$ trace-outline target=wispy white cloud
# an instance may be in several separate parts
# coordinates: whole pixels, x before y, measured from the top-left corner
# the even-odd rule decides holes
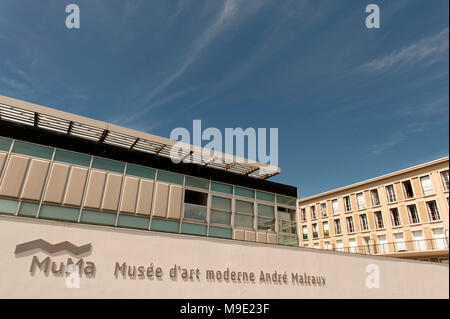
[[[382,57],[374,59],[364,65],[360,68],[370,71],[376,71],[396,67],[410,66],[422,62],[429,64],[436,62],[442,59],[448,58],[449,40],[448,42],[449,34],[449,28],[447,27],[438,34],[428,38],[423,39],[399,50]],[[446,52],[448,54],[442,54]]]
[[[422,132],[426,131],[427,127],[429,127],[431,123],[422,122],[418,123],[411,123],[404,126],[395,130],[389,135],[388,135],[386,140],[382,141],[371,146],[371,154],[374,155],[380,154],[402,143],[408,139],[412,135]]]
[[[144,114],[154,108],[162,106],[166,104],[174,101],[192,92],[199,87],[196,86],[194,87],[189,87],[172,94],[166,96],[148,105],[147,107],[134,112],[131,114],[128,112],[119,116],[113,117],[106,121],[119,125],[136,127],[141,125],[140,122],[145,121],[145,118],[142,117]],[[154,126],[151,128],[155,128],[158,126]],[[148,126],[146,131],[149,129]]]
[[[206,27],[204,31],[194,42],[194,43],[188,52],[183,62],[176,70],[149,93],[144,99],[143,105],[149,102],[153,99],[183,74],[198,58],[203,49],[207,47],[213,40],[230,27],[237,24],[245,19],[245,17],[257,11],[264,3],[264,1],[255,1],[249,2],[238,0],[226,0],[222,8],[210,24]],[[143,110],[147,110],[151,106],[145,106]],[[246,3],[245,7],[241,4]]]

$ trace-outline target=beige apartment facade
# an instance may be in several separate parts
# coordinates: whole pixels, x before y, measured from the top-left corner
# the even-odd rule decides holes
[[[299,200],[300,246],[305,247],[354,253],[385,256],[448,263],[449,211],[449,157],[440,159],[351,185]]]

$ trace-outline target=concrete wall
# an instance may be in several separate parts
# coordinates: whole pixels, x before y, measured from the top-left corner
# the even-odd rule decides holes
[[[236,298],[449,298],[449,270],[447,265],[382,257],[348,254],[293,247],[182,235],[120,229],[109,227],[75,224],[7,216],[0,216],[1,255],[0,270],[0,298]],[[41,263],[48,255],[55,263],[66,262],[68,257],[75,261],[82,257],[85,262],[95,263],[96,274],[88,278],[85,274],[81,277],[80,288],[66,288],[66,276],[56,276],[51,270],[46,274],[38,268],[30,274],[30,267],[35,255]],[[31,241],[41,238],[53,245],[65,241],[80,246],[91,243],[93,249],[79,257],[74,257],[65,251],[49,254],[38,249],[15,254],[16,245]],[[161,279],[114,276],[116,262],[138,267],[143,266],[147,269],[153,262],[154,270],[160,266],[162,273]],[[228,267],[232,271],[255,273],[255,282],[212,281],[206,279],[206,269],[225,271]],[[292,283],[292,274],[325,277],[325,285]],[[265,273],[286,275],[287,283],[260,283],[260,270]],[[379,288],[366,288],[367,277],[375,274],[366,272],[367,266],[379,269]],[[170,270],[175,265],[187,269],[194,279],[181,279],[181,273],[177,271],[177,279],[170,279]]]

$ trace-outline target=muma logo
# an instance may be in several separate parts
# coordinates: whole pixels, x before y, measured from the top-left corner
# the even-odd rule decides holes
[[[55,276],[60,277],[65,277],[66,288],[80,288],[80,279],[83,274],[87,277],[91,277],[95,275],[96,268],[94,263],[90,261],[86,261],[82,258],[73,260],[69,256],[65,261],[53,260],[49,255],[41,261],[35,254],[32,259],[29,271],[33,274],[38,270],[39,270],[47,275],[51,273]],[[80,246],[77,246],[67,241],[55,244],[51,244],[41,239],[25,242],[27,243],[18,244],[14,252],[16,256],[32,251],[39,250],[48,254],[58,253],[64,251],[76,257],[83,255],[91,251],[92,247],[91,243]]]

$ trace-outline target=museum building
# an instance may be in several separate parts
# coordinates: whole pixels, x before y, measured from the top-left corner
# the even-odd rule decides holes
[[[167,232],[266,243],[299,246],[296,215],[297,187],[271,182],[266,179],[279,173],[281,169],[235,157],[230,161],[224,156],[205,156],[205,150],[196,148],[179,155],[183,161],[176,165],[171,159],[171,150],[176,141],[18,100],[0,95],[0,213],[13,216],[51,220],[162,232]]]

